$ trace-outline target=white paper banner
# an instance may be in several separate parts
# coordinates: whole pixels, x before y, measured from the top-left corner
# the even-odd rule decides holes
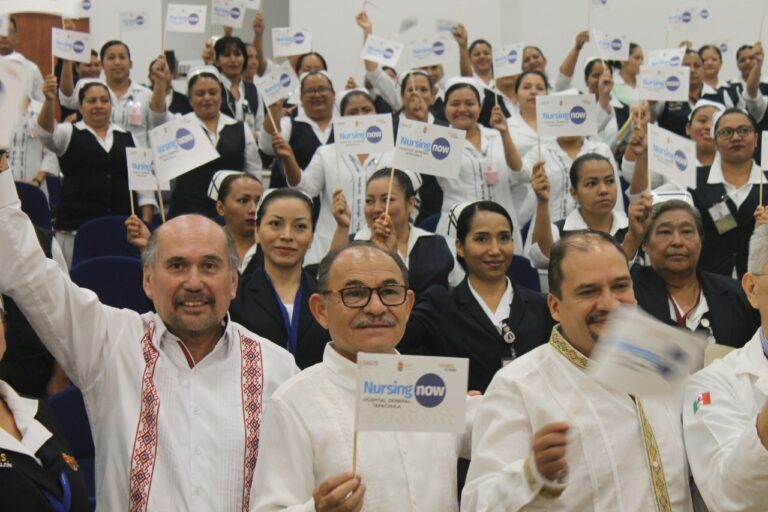
[[[220,156],[204,132],[194,114],[189,114],[170,121],[150,131],[149,135],[153,158],[158,179],[162,182],[169,181]]]
[[[8,37],[9,33],[10,16],[7,14],[0,14],[0,36]]]
[[[256,10],[260,10],[261,8],[261,0],[245,0],[245,5],[246,9]]]
[[[165,28],[165,32],[175,32],[204,33],[206,30],[206,17],[207,7],[204,5],[168,4]]]
[[[598,131],[596,103],[594,96],[590,95],[560,95],[536,96],[536,109],[538,133],[541,137],[552,136],[556,137],[565,136],[585,136],[596,135]]]
[[[404,44],[372,35],[369,35],[363,47],[361,59],[375,62],[381,65],[395,67],[403,52],[404,48]]]
[[[395,354],[370,354],[358,353],[357,358],[358,373],[355,418],[355,431],[462,432],[466,429],[466,403],[468,376],[468,359],[421,356],[407,356]]]
[[[151,150],[147,148],[126,148],[126,154],[128,173],[129,190],[136,191],[148,191],[153,192],[158,190],[158,182],[155,173]],[[170,183],[166,182],[160,186],[160,190],[170,190]]]
[[[651,67],[662,66],[678,66],[682,65],[683,59],[686,49],[685,47],[657,50],[649,52],[648,63]]]
[[[679,186],[692,189],[696,189],[697,165],[696,146],[695,142],[665,129],[661,128],[654,124],[648,124],[648,163],[650,170],[662,175]]]
[[[591,356],[592,362],[587,369],[599,383],[614,390],[635,396],[656,395],[672,395],[685,384],[690,374],[702,366],[706,340],[690,334],[687,330],[675,328],[652,318],[638,307],[618,307],[612,314]]]
[[[353,116],[346,117],[338,116],[334,118],[333,129],[336,148],[340,155],[352,154],[353,155],[373,153],[380,153],[390,151],[394,148],[394,141],[392,117],[389,113],[379,115]]]
[[[658,66],[654,67],[646,66],[641,66],[637,81],[637,86],[640,99],[654,101],[688,101],[689,97],[689,92],[690,70],[687,66]]]
[[[668,31],[673,31],[683,27],[688,29],[698,22],[700,17],[697,7],[674,7],[671,11],[667,18]],[[706,14],[700,19],[704,21],[708,20],[711,16],[711,10],[707,9]]]
[[[523,43],[519,43],[493,47],[493,67],[494,77],[498,78],[517,75],[522,72],[523,51],[524,47]]]
[[[761,134],[761,168],[764,170],[768,169],[768,131],[762,131]]]
[[[444,19],[436,19],[436,31],[439,33],[443,32],[447,32],[452,34],[455,29],[459,24],[459,22],[454,20]]]
[[[267,107],[282,99],[287,99],[299,86],[299,81],[288,60],[271,72],[261,77],[255,77],[254,82],[262,99]]]
[[[311,34],[306,28],[281,27],[283,28],[272,28],[273,55],[276,57],[298,55],[309,53],[312,49],[312,41]]]
[[[0,110],[3,114],[3,120],[0,124],[0,148],[11,149],[15,128],[21,118],[31,78],[28,68],[18,62],[7,59],[0,59],[0,101]]]
[[[393,166],[398,169],[451,178],[457,178],[459,174],[465,137],[465,131],[432,124],[403,119],[399,125],[393,161]]]
[[[135,30],[145,29],[148,16],[148,11],[128,11],[119,13],[120,19],[120,24],[122,29]]]
[[[211,24],[229,26],[238,29],[242,27],[245,14],[245,7],[244,2],[237,0],[212,0],[212,7]]]
[[[417,68],[434,65],[441,65],[447,63],[448,49],[448,45],[451,44],[452,38],[444,33],[430,38],[426,38],[413,41],[408,44],[410,60],[410,68]]]
[[[600,56],[606,60],[627,61],[629,57],[629,43],[625,35],[605,32],[594,29],[592,32],[592,39]]]
[[[13,13],[17,12],[28,13],[39,13],[54,14],[69,18],[76,18],[80,17],[82,6],[82,0],[3,0],[0,3],[0,10],[6,13]]]
[[[90,52],[91,48],[90,41],[90,35],[87,33],[52,28],[52,55],[68,61],[83,62],[87,63],[90,62]]]

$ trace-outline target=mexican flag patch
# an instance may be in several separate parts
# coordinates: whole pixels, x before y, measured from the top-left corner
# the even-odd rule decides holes
[[[697,397],[693,403],[693,409],[694,413],[698,412],[698,411],[702,406],[711,404],[710,392],[704,392]]]

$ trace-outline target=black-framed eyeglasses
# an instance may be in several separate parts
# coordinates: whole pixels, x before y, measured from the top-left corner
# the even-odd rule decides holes
[[[734,133],[739,135],[742,138],[754,133],[754,127],[747,125],[742,125],[735,128],[729,127],[725,127],[718,130],[716,134],[719,137],[726,139],[730,139],[733,137]]]
[[[320,87],[304,89],[302,92],[303,95],[311,96],[316,95],[324,95],[329,93],[333,90],[330,87],[322,86]]]
[[[391,284],[374,288],[363,286],[353,286],[344,288],[337,290],[329,290],[321,292],[324,295],[335,293],[339,293],[343,304],[347,307],[352,308],[362,308],[368,305],[375,290],[382,304],[389,307],[402,305],[406,300],[408,287],[404,285]]]

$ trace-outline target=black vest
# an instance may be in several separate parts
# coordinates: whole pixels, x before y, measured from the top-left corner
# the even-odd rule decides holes
[[[555,222],[554,224],[556,227],[561,239],[567,234],[571,232],[564,230],[564,226],[566,219],[566,217]],[[628,231],[628,228],[624,228],[617,230],[613,237],[620,245],[623,241]]]
[[[92,133],[86,130],[73,127],[72,136],[69,146],[63,155],[59,157],[60,168],[63,176],[60,202],[55,225],[58,230],[75,230],[84,222],[102,216],[117,214],[126,215],[131,214],[125,148],[136,146],[131,133],[114,130],[112,149],[107,153]]]
[[[667,101],[664,108],[658,120],[658,125],[683,137],[688,137],[686,134],[686,126],[692,109],[688,101],[680,102],[675,102]],[[701,99],[717,102],[724,105],[726,92],[725,88],[719,88],[715,94],[702,94]]]
[[[323,144],[316,135],[312,127],[308,123],[292,119],[292,124],[291,135],[288,142],[294,153],[297,163],[302,170],[308,166],[317,149]],[[272,169],[270,184],[270,188],[283,188],[287,186],[287,181],[283,169],[281,159],[276,159]],[[327,143],[328,144],[334,143],[334,135],[332,130]]]
[[[256,86],[250,82],[243,82],[244,88],[244,98],[247,103],[247,107],[243,105],[244,114],[248,112],[255,114],[260,106],[260,102]],[[224,114],[236,120],[236,100],[230,91],[222,85],[222,99],[220,111]]]
[[[245,137],[243,123],[238,122],[224,126],[221,130],[216,148],[220,157],[208,163],[198,167],[176,178],[171,197],[172,201],[169,213],[169,218],[184,214],[196,213],[211,217],[216,216],[215,202],[207,196],[207,191],[213,176],[218,170],[227,170],[242,171],[245,167]]]
[[[709,211],[711,207],[720,202],[726,197],[726,192],[723,184],[708,184],[707,180],[710,173],[710,166],[697,168],[697,190],[689,190],[693,197],[694,203],[701,215],[704,229],[704,238],[699,265],[700,269],[724,275],[731,277],[735,265],[739,279],[746,271],[750,238],[755,226],[754,212],[758,205],[759,191],[759,185],[752,186],[749,194],[739,209],[729,198],[725,201],[729,210],[737,222],[737,227],[719,235]]]
[[[169,107],[168,106],[168,111],[172,113],[181,115],[185,115],[192,112],[193,110],[189,102],[188,97],[174,90],[172,93],[172,100]]]

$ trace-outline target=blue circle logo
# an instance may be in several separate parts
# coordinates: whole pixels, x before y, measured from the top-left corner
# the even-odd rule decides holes
[[[85,45],[82,41],[78,40],[73,43],[73,51],[78,54],[83,52],[85,49]]]
[[[431,149],[431,153],[434,158],[438,160],[443,160],[449,156],[451,149],[449,142],[444,137],[439,137],[432,142]]]
[[[83,0],[82,5],[82,9],[88,11],[86,10],[90,10],[92,6],[92,4],[91,0]]]
[[[569,113],[569,117],[572,122],[577,125],[583,124],[587,119],[587,112],[583,107],[579,106],[574,106]]]
[[[383,133],[381,129],[377,126],[370,126],[366,131],[365,136],[367,141],[375,144],[380,142],[383,138]]]
[[[688,164],[688,160],[685,154],[682,150],[677,150],[674,155],[674,160],[675,164],[680,171],[686,171]]]
[[[176,133],[176,141],[179,147],[185,150],[191,150],[195,145],[195,140],[193,136],[190,131],[185,128],[179,128]]]
[[[387,59],[389,59],[393,57],[394,55],[394,50],[391,48],[386,48],[383,53],[383,57]]]
[[[676,55],[670,59],[670,65],[675,66],[676,66],[680,65],[681,61],[680,57]]]
[[[618,51],[622,49],[622,42],[621,40],[617,38],[618,39],[613,39],[611,42],[611,47],[614,51]]]
[[[301,44],[305,41],[305,37],[303,33],[299,32],[297,32],[294,36],[294,42],[297,44]]]
[[[722,53],[727,53],[729,48],[728,47],[727,42],[726,44],[725,42],[720,44],[719,49],[720,49]]]
[[[680,80],[675,76],[671,76],[665,81],[665,85],[668,90],[672,92],[676,91],[680,86]]]
[[[237,7],[233,7],[230,12],[230,15],[232,19],[238,19],[241,15],[241,10]]]
[[[518,57],[518,52],[515,50],[511,50],[507,58],[509,64],[513,64],[517,61]]]
[[[291,85],[291,81],[290,76],[286,73],[284,73],[280,75],[280,83],[282,87],[286,88],[290,86]]]
[[[688,23],[691,22],[692,18],[692,15],[690,11],[685,11],[684,13],[683,11],[681,18],[684,23]]]
[[[709,10],[705,8],[700,11],[700,15],[701,19],[705,20],[709,18],[710,14]]]
[[[424,375],[418,379],[415,385],[415,398],[420,405],[427,408],[432,408],[441,404],[445,398],[447,390],[443,379],[439,376],[432,373]]]
[[[438,41],[433,44],[432,49],[434,54],[439,56],[443,54],[445,50],[445,47],[443,43],[439,41]]]
[[[143,16],[139,15],[138,15],[135,20],[136,24],[140,26],[144,24],[145,20]]]
[[[191,13],[188,17],[188,23],[191,25],[197,25],[199,21],[199,17],[197,13]]]

